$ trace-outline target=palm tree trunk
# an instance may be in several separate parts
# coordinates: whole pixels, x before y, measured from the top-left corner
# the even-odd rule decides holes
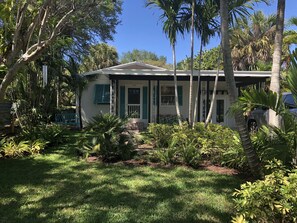
[[[228,0],[220,0],[221,29],[222,47],[224,66],[224,72],[226,81],[227,89],[229,89],[229,99],[231,104],[235,103],[238,97],[236,88],[232,63],[229,33],[228,9]],[[235,120],[240,136],[243,148],[249,164],[250,169],[255,177],[262,177],[263,175],[261,167],[259,158],[257,154],[252,145],[250,138],[242,112],[235,112]]]
[[[277,13],[276,29],[276,33],[274,45],[273,62],[272,69],[272,73],[270,86],[270,90],[277,93],[279,96],[280,94],[280,82],[281,60],[282,50],[283,38],[284,24],[285,4],[285,0],[278,0]],[[269,110],[269,124],[273,126],[280,127],[280,123],[281,123],[279,115],[278,117],[275,112],[271,110]]]
[[[203,43],[202,34],[201,37],[200,46],[199,55],[198,72],[197,89],[195,101],[194,111],[193,124],[194,122],[195,124],[197,113],[197,112],[201,112],[196,110],[198,110],[198,103],[201,103],[199,102],[201,101],[198,102],[198,96],[200,92],[200,88],[201,72],[202,57],[203,47]],[[194,124],[193,125],[194,128]]]
[[[217,87],[218,83],[219,73],[220,62],[221,50],[219,50],[219,52],[217,64],[217,71],[215,79],[213,92],[212,97],[212,98],[209,110],[205,123],[204,127],[206,128],[208,125],[212,117],[212,113],[215,100]]]
[[[193,111],[192,107],[193,107],[192,103],[193,93],[193,74],[194,70],[193,66],[194,62],[193,63],[194,57],[194,14],[195,4],[195,0],[192,0],[192,7],[191,24],[191,70],[189,92],[189,113],[188,117],[189,121],[189,126],[192,126],[193,122]]]
[[[80,91],[79,90],[78,95],[79,93],[78,98],[79,107],[78,105],[78,111],[79,115],[78,113],[79,117],[79,128],[81,129],[83,128],[82,119],[82,108],[81,104],[82,98],[82,92]]]
[[[178,99],[177,82],[176,65],[176,59],[175,44],[172,44],[173,59],[173,63],[174,79],[175,95],[175,104],[177,116],[179,125],[182,125],[180,110],[179,105]]]

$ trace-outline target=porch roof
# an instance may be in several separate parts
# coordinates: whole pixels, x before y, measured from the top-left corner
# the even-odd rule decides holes
[[[127,76],[131,77],[144,76],[149,76],[153,77],[156,76],[160,76],[164,77],[165,76],[169,77],[174,75],[172,70],[160,70],[138,69],[100,69],[102,70],[98,70],[89,72],[82,74],[85,76],[101,74],[113,76]],[[234,76],[237,77],[243,77],[264,78],[270,78],[271,76],[271,71],[234,71]],[[201,70],[200,72],[200,76],[203,77],[215,77],[217,72],[216,70]],[[191,73],[190,71],[184,71],[178,70],[177,72],[177,76],[180,77],[189,77]],[[194,77],[198,77],[198,70],[194,70],[193,75]],[[224,77],[224,71],[220,70],[222,71],[219,71],[219,77]]]

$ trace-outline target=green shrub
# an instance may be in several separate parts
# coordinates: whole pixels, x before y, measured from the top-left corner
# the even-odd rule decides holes
[[[102,114],[93,118],[92,122],[87,126],[85,135],[82,139],[80,145],[80,152],[86,155],[94,155],[101,156],[103,160],[108,162],[122,160],[126,160],[131,158],[135,155],[134,144],[134,139],[132,135],[126,131],[125,126],[127,124],[127,120],[123,120],[116,116],[109,114]]]
[[[5,138],[1,140],[0,145],[0,157],[12,158],[25,156],[26,155],[30,155],[39,154],[45,147],[47,143],[47,142],[41,140],[31,141],[33,142],[27,141],[22,141],[18,142],[14,140],[16,139],[10,138]]]
[[[254,147],[257,151],[262,162],[264,163],[270,160],[276,159],[282,161],[284,165],[288,166],[288,167],[292,165],[292,161],[296,155],[296,133],[293,131],[287,132],[279,128],[263,126],[253,135],[252,140]]]
[[[229,149],[238,148],[238,143],[235,139],[234,137],[238,137],[238,133],[235,131],[230,129],[230,128],[215,124],[210,123],[207,127],[207,128],[204,127],[204,123],[196,123],[194,127],[194,128],[199,134],[199,139],[201,146],[201,152],[202,156],[210,160],[212,163],[217,164],[222,164],[223,160],[222,159],[223,153],[229,150]]]
[[[24,128],[20,134],[20,139],[29,141],[42,140],[48,142],[49,145],[57,145],[63,143],[65,140],[65,136],[66,128],[63,126],[55,124],[44,124],[40,125],[36,125],[38,126],[28,128]]]
[[[174,129],[172,125],[163,124],[151,123],[150,123],[148,127],[148,131],[152,140],[157,148],[166,148],[169,146],[171,138],[171,136],[174,131]]]
[[[237,212],[237,217],[234,217],[233,222],[239,222],[235,220],[241,219],[250,222],[276,223],[281,222],[297,222],[297,170],[290,171],[284,168],[281,162],[275,160],[270,162],[267,168],[271,170],[271,174],[265,176],[265,180],[259,180],[253,183],[249,182],[242,185],[240,190],[238,190],[234,193]]]

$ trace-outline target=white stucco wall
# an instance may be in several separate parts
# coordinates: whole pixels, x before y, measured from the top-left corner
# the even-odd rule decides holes
[[[98,84],[109,84],[109,80],[107,76],[105,75],[98,75],[98,78],[89,82],[87,86],[84,90],[82,96],[82,103],[81,101],[82,107],[82,117],[83,125],[85,126],[87,122],[91,121],[92,117],[93,117],[101,113],[108,113],[110,109],[110,108],[109,104],[96,104],[94,103],[95,85]]]

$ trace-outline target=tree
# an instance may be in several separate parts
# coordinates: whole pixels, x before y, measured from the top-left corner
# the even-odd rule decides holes
[[[173,61],[174,82],[175,88],[175,104],[177,116],[179,124],[180,125],[182,124],[180,111],[178,99],[177,83],[176,66],[176,49],[175,51],[176,40],[177,34],[178,32],[183,34],[183,28],[180,22],[180,20],[179,16],[181,7],[183,3],[183,0],[148,0],[147,6],[153,5],[157,7],[162,10],[162,14],[161,14],[160,18],[163,22],[163,30],[169,39],[172,47]]]
[[[284,24],[285,4],[285,0],[278,0],[277,11],[276,36],[275,34],[274,50],[273,57],[272,73],[270,86],[270,90],[277,93],[277,95],[280,95],[280,80],[281,64],[282,48],[283,40]],[[276,114],[273,110],[269,110],[269,124],[278,127],[280,127],[280,117],[276,115]]]
[[[114,47],[110,46],[105,43],[101,43],[99,44],[90,46],[89,53],[88,55],[83,58],[82,64],[80,67],[80,71],[82,72],[86,72],[92,70],[97,70],[102,69],[108,67],[114,66],[119,64],[118,59],[118,55],[117,51]]]
[[[273,48],[273,44],[275,35],[276,23],[276,15],[265,16],[262,11],[257,11],[248,18],[242,18],[237,21],[235,25],[231,30],[231,46],[232,52],[233,66],[234,70],[257,70],[259,61],[263,63],[271,63],[272,59],[271,55]]]
[[[115,31],[115,27],[118,23],[118,14],[121,10],[121,1],[115,1],[88,0],[82,1],[77,0],[69,1],[56,0],[32,1],[21,0],[19,1],[8,0],[0,3],[0,50],[2,57],[0,63],[5,66],[7,70],[3,80],[0,86],[0,101],[4,98],[6,90],[9,85],[15,78],[19,70],[32,61],[37,60],[48,47],[56,42],[67,38],[74,43],[77,43],[75,47],[81,47],[93,39],[97,38],[106,39],[111,39],[112,35]]]
[[[142,62],[157,66],[167,68],[169,68],[169,65],[166,64],[167,58],[164,56],[159,56],[152,52],[144,50],[132,49],[134,50],[123,53],[121,59],[121,63],[126,63],[136,61]]]
[[[235,83],[234,74],[232,64],[231,50],[230,46],[229,23],[229,9],[228,11],[229,1],[227,0],[220,0],[220,5],[221,27],[221,31],[222,49],[223,55],[224,71],[226,82],[227,87],[229,90],[229,95],[230,103],[232,104],[236,102],[238,96],[237,93],[237,89]],[[256,152],[253,147],[247,130],[245,121],[242,112],[237,111],[234,115],[236,124],[240,135],[241,140],[248,162],[252,172],[256,177],[262,177],[262,172],[260,162]]]

